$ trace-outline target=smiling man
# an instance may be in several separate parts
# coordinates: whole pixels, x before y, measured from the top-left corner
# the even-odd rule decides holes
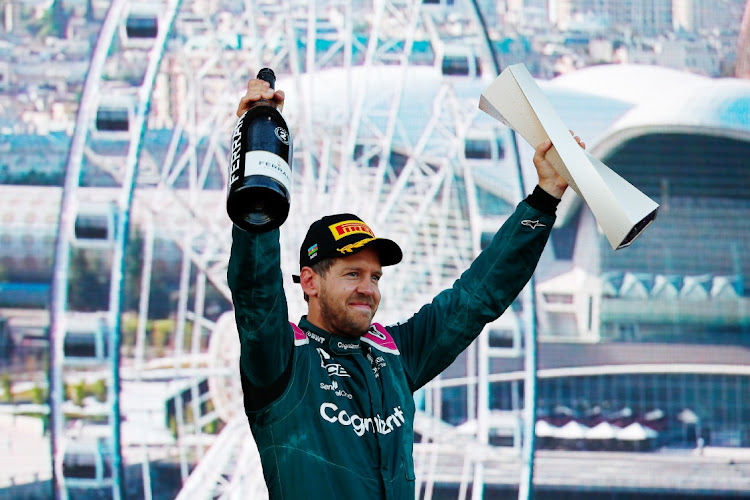
[[[293,278],[301,285],[309,304],[308,320],[331,333],[358,338],[366,333],[378,308],[381,297],[378,285],[383,272],[381,267],[398,263],[402,257],[401,249],[391,240],[375,237],[371,229],[354,214],[341,214],[324,217],[312,224],[301,247],[300,256],[300,275]]]
[[[353,213],[326,216],[311,225],[299,251],[300,274],[293,279],[300,284],[310,310],[297,324],[289,323],[280,267],[279,229],[253,235],[235,227],[228,273],[241,345],[240,368],[246,414],[261,457],[263,472],[271,499],[410,499],[415,497],[415,479],[412,455],[415,407],[412,394],[446,368],[477,337],[487,323],[499,317],[521,291],[533,273],[554,224],[556,207],[567,185],[545,158],[552,145],[548,142],[538,146],[533,160],[540,180],[534,191],[518,206],[485,249],[455,283],[406,320],[387,327],[372,322],[381,299],[379,283],[384,276],[383,268],[400,263],[403,254],[396,242],[376,236],[368,225]],[[238,117],[258,98],[274,99],[281,108],[285,96],[260,80],[251,80],[237,110]]]

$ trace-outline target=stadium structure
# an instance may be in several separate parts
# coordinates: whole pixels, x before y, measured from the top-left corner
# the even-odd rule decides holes
[[[278,2],[222,3],[208,15],[202,2],[173,1],[136,3],[114,0],[103,20],[66,162],[64,188],[0,186],[4,200],[0,222],[0,258],[7,269],[27,267],[53,275],[50,306],[52,483],[59,497],[83,498],[96,492],[121,496],[157,497],[157,464],[171,462],[179,472],[180,498],[264,497],[260,463],[242,409],[237,369],[239,350],[225,277],[230,238],[224,195],[234,108],[248,78],[261,66],[273,66],[288,97],[284,110],[295,136],[293,205],[281,235],[286,275],[292,275],[300,240],[310,222],[328,211],[353,211],[405,248],[404,263],[384,280],[380,322],[398,322],[452,283],[535,183],[531,147],[477,109],[479,93],[496,77],[496,58],[485,40],[481,17],[470,2]],[[750,443],[750,327],[747,291],[750,268],[749,175],[743,163],[750,152],[750,82],[736,79],[713,79],[660,68],[623,65],[592,67],[540,84],[565,123],[586,139],[589,151],[662,205],[657,220],[631,247],[613,253],[582,200],[567,194],[533,284],[446,372],[415,395],[420,411],[415,425],[418,498],[482,496],[486,492],[514,491],[528,474],[522,451],[529,448],[526,359],[539,339],[535,423],[537,443],[534,483],[538,491],[628,492],[736,496],[749,493],[750,461],[737,458]],[[109,277],[107,298],[98,312],[75,310],[69,303],[71,258],[81,251],[96,257]],[[149,351],[147,324],[156,269],[176,277],[175,325],[165,353]],[[133,233],[142,258],[135,347],[125,358],[119,350],[126,256],[133,251]],[[62,392],[67,376],[104,373],[110,391],[104,403],[72,408]],[[158,124],[152,116],[166,85],[171,87],[174,124]],[[289,280],[287,291],[292,321],[305,312],[302,296]],[[610,434],[596,437],[590,431],[603,422],[611,425]],[[136,62],[141,73],[121,75],[116,69]],[[564,434],[576,424],[580,434]]]

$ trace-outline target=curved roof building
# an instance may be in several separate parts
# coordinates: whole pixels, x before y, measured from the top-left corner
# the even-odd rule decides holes
[[[637,331],[636,338],[681,341],[697,340],[716,341],[713,335],[732,334],[733,341],[748,343],[747,333],[750,322],[745,311],[750,269],[750,175],[746,160],[750,152],[750,82],[737,79],[712,79],[667,69],[641,66],[597,66],[552,80],[546,87],[554,102],[567,102],[561,113],[565,122],[587,139],[586,115],[593,116],[591,127],[596,140],[587,142],[593,154],[661,205],[658,218],[630,248],[612,252],[604,239],[591,229],[595,225],[591,214],[577,200],[570,203],[565,225],[552,236],[557,260],[570,262],[541,288],[560,291],[570,282],[568,293],[579,296],[576,303],[590,303],[597,314],[579,306],[574,318],[568,318],[572,335],[591,339],[618,338],[620,331]],[[573,284],[583,280],[592,284],[587,294]],[[598,109],[589,114],[588,98],[593,95]],[[587,324],[582,317],[596,317]],[[696,303],[700,297],[711,302]],[[586,96],[570,100],[570,95]],[[578,280],[569,280],[577,272]],[[672,336],[679,329],[683,335]]]

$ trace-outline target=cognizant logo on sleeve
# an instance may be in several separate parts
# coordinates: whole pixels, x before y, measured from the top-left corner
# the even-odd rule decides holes
[[[367,432],[377,432],[381,434],[388,434],[405,422],[404,416],[400,406],[394,407],[392,414],[385,418],[381,418],[379,415],[364,418],[358,415],[349,415],[347,411],[342,409],[340,411],[336,404],[328,402],[322,404],[320,408],[320,414],[323,419],[332,423],[338,423],[344,426],[351,426],[356,434],[361,437]]]

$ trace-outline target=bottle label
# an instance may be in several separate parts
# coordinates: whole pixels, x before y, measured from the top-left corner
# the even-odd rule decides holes
[[[245,111],[238,121],[234,130],[232,138],[232,151],[230,160],[229,181],[228,183],[230,188],[239,178],[238,173],[241,164],[242,134],[243,123],[248,111]]]
[[[279,156],[268,151],[256,150],[247,152],[245,156],[245,165],[244,176],[260,175],[272,178],[279,182],[289,191],[291,191],[291,169],[287,162]]]

